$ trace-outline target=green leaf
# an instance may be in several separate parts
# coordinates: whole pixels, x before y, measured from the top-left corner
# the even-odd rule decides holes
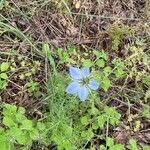
[[[106,149],[104,145],[100,145],[99,150],[106,150]]]
[[[48,43],[44,43],[43,45],[43,49],[42,50],[44,54],[48,59],[50,63],[50,64],[52,67],[55,74],[57,74],[56,67],[56,65],[51,51]]]
[[[98,61],[97,59],[96,65],[99,67],[103,68],[105,65],[105,61],[103,59],[99,59]]]
[[[33,129],[35,130],[30,131],[30,136],[32,140],[36,140],[38,138],[39,134],[38,130],[37,129]]]
[[[7,132],[7,136],[9,136],[10,140],[13,140],[14,141],[18,139],[22,138],[22,133],[23,131],[17,127],[11,127]]]
[[[98,124],[101,129],[103,128],[106,121],[107,121],[107,117],[105,115],[101,115],[99,116],[98,117]]]
[[[6,80],[4,80],[0,78],[0,89],[5,89],[7,85],[7,84]]]
[[[8,62],[3,62],[0,67],[2,73],[3,72],[8,70],[10,65],[9,64]]]
[[[44,43],[43,46],[42,51],[45,56],[49,56],[48,55],[50,52],[49,44],[48,43]]]
[[[96,50],[95,50],[93,52],[96,56],[98,60],[101,56],[101,52]]]
[[[108,149],[110,150],[125,150],[124,146],[120,144],[115,144],[117,145],[113,145],[113,146]]]
[[[82,126],[83,125],[84,125],[88,124],[88,120],[89,120],[87,116],[84,116],[80,118]]]
[[[99,114],[99,111],[95,106],[91,108],[91,114],[95,115]]]
[[[108,66],[104,68],[104,73],[108,74],[111,73],[112,69],[112,68]]]
[[[103,82],[102,87],[106,92],[110,87],[111,85],[111,83],[108,77],[106,76],[104,77],[103,78],[102,84]]]
[[[0,150],[11,150],[11,146],[9,142],[7,141],[0,141]]]
[[[61,58],[63,62],[67,62],[68,59],[69,61],[69,56],[68,52],[64,51],[62,53],[62,58]]]
[[[92,132],[92,128],[87,129],[89,130],[83,131],[81,133],[81,137],[85,138],[86,140],[90,140],[94,135],[93,130]]]
[[[144,147],[143,145],[143,150],[150,150],[150,146],[146,145]]]
[[[106,145],[110,147],[112,147],[114,144],[114,140],[112,138],[108,137],[107,137],[106,141]]]
[[[149,98],[150,100],[150,88],[146,91],[145,95],[145,99],[144,97],[146,103],[148,100]]]
[[[66,141],[63,141],[62,145],[61,150],[63,149],[68,150],[74,150],[73,146],[69,140],[64,140]]]
[[[23,120],[27,120],[26,116],[20,113],[16,113],[15,118],[16,116],[16,121],[22,123]]]
[[[104,52],[104,50],[99,51],[95,50],[94,53],[95,54],[97,59],[102,58],[106,60],[108,59],[107,53]]]
[[[30,120],[23,120],[22,123],[22,129],[31,130],[33,129],[33,122]]]
[[[92,128],[89,128],[87,132],[87,137],[86,138],[87,140],[91,140],[93,138],[94,134],[92,130]]]
[[[114,73],[118,79],[119,78],[124,77],[125,73],[122,68],[117,68],[114,72]]]
[[[3,113],[3,115],[11,117],[10,116],[12,117],[13,115],[13,118],[15,113],[16,115],[17,107],[14,105],[8,104],[4,104]]]
[[[18,108],[18,113],[23,114],[25,114],[25,108],[21,107]]]
[[[98,82],[102,81],[100,80],[101,74],[101,72],[93,70],[92,69],[91,75],[92,73],[93,78],[97,80]]]
[[[10,118],[6,116],[4,116],[3,120],[3,124],[8,127],[16,126],[17,124]]]
[[[1,79],[6,79],[4,80],[8,79],[8,77],[6,73],[1,73],[0,76]]]
[[[150,74],[148,77],[147,75],[143,81],[143,83],[144,83],[150,87]]]
[[[97,120],[93,122],[92,125],[92,129],[97,130],[99,127],[98,121]]]
[[[59,58],[61,63],[73,61],[73,60],[69,58],[69,52],[64,50],[65,49],[59,48],[57,50]]]
[[[87,136],[86,131],[82,131],[81,133],[81,137],[85,138]]]
[[[83,61],[83,66],[87,67],[91,67],[93,64],[93,62],[89,59],[87,59]]]
[[[115,125],[119,123],[120,121],[121,114],[118,113],[115,107],[108,107],[106,105],[104,109],[105,113],[105,114],[109,120],[111,125]]]
[[[30,134],[26,131],[22,131],[24,132],[19,132],[21,133],[20,136],[16,137],[16,139],[18,143],[18,144],[23,145],[31,144],[32,140],[29,135]]]
[[[37,127],[40,131],[44,131],[45,129],[46,128],[44,123],[39,122],[37,123]]]
[[[66,124],[64,124],[62,125],[62,129],[63,131],[65,136],[70,137],[72,136],[73,128],[70,126]]]
[[[124,61],[123,60],[119,58],[115,58],[112,62],[112,64],[114,64],[117,69],[119,67],[124,68]]]
[[[132,150],[138,150],[137,144],[136,140],[132,139],[130,139],[129,142],[129,149]]]
[[[143,106],[142,111],[141,111],[143,116],[148,117],[146,118],[150,119],[150,106],[146,105],[147,106]]]

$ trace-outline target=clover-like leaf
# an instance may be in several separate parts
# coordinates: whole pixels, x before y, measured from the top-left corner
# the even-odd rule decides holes
[[[9,64],[8,62],[3,62],[0,67],[1,72],[7,71],[8,70],[10,65]]]

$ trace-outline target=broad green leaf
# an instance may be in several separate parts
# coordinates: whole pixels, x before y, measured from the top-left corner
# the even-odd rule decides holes
[[[6,79],[4,80],[8,79],[8,77],[6,73],[1,73],[0,76],[1,79]]]
[[[9,64],[8,62],[3,62],[0,67],[1,72],[7,71],[8,70],[10,65]]]
[[[38,130],[37,129],[33,129],[35,130],[30,131],[30,136],[32,140],[36,140],[38,138],[39,134]]]
[[[28,130],[32,130],[33,128],[33,122],[30,120],[23,120],[22,123],[22,127],[21,125],[22,129]]]
[[[96,64],[98,67],[103,68],[105,65],[105,61],[102,59],[98,59],[100,60],[97,60]]]
[[[18,113],[23,114],[25,114],[25,108],[21,107],[18,108]]]
[[[106,145],[110,147],[112,147],[114,144],[114,140],[112,138],[108,137],[107,137],[106,141]]]
[[[118,79],[119,78],[124,77],[125,73],[122,68],[117,68],[114,72],[114,73]]]
[[[95,50],[94,53],[95,54],[97,59],[102,58],[106,60],[108,59],[107,53],[104,52],[104,50],[99,51]]]
[[[3,113],[5,116],[10,116],[8,117],[13,116],[14,116],[15,112],[16,114],[17,108],[15,105],[8,104],[4,104]]]
[[[107,121],[107,117],[105,115],[101,115],[99,116],[98,117],[98,124],[101,129],[103,128],[106,121]]]
[[[99,127],[98,121],[96,119],[92,124],[92,129],[97,130]]]
[[[3,120],[3,124],[8,127],[16,126],[17,124],[10,118],[6,116],[4,116]]]
[[[83,131],[81,133],[81,137],[85,138],[86,140],[90,140],[94,135],[93,130],[92,132],[92,128],[87,129],[89,130]]]
[[[102,87],[106,92],[110,87],[111,85],[111,83],[108,77],[106,75],[103,79],[102,84],[103,82]]]
[[[84,116],[80,118],[82,126],[83,125],[89,124],[88,123],[89,120],[87,116]]]
[[[104,145],[100,145],[99,150],[106,150],[106,149]]]
[[[143,150],[150,150],[150,146],[146,145],[144,147],[143,145]]]
[[[108,149],[111,150],[125,150],[124,146],[120,144],[117,144],[112,146]]]
[[[23,131],[16,126],[17,127],[12,127],[8,130],[7,131],[7,135],[10,139],[12,142],[12,139],[15,143],[15,140],[22,138],[22,133]]]
[[[94,134],[92,130],[92,128],[89,128],[87,131],[87,135],[86,139],[89,140],[91,140],[93,138]]]
[[[83,66],[87,67],[91,67],[93,64],[93,62],[89,59],[87,59],[83,61]]]
[[[91,114],[95,115],[99,114],[99,110],[95,107],[92,107],[91,110]]]
[[[108,74],[111,73],[112,69],[112,68],[108,66],[104,68],[104,73]]]
[[[9,142],[7,141],[0,141],[0,150],[11,150],[11,146]]]
[[[15,118],[16,116],[16,121],[20,122],[21,124],[23,120],[27,120],[26,116],[20,113],[16,113]]]
[[[22,145],[31,144],[32,141],[30,137],[28,132],[26,131],[22,132],[21,132],[20,136],[16,139],[19,145],[20,144]]]
[[[5,89],[7,85],[7,84],[6,80],[4,80],[0,78],[0,89]]]
[[[129,149],[132,150],[138,150],[137,144],[136,140],[132,139],[130,139],[129,142],[130,146],[129,144]]]

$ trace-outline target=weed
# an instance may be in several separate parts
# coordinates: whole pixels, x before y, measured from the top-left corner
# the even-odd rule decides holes
[[[7,81],[8,77],[7,72],[8,71],[10,66],[9,62],[3,62],[2,64],[1,62],[0,69],[0,89],[5,89],[7,85]]]
[[[49,112],[47,112],[47,124],[52,127],[48,130],[51,132],[51,137],[49,137],[53,143],[57,145],[58,149],[64,149],[68,150],[68,149],[72,150],[77,149],[82,149],[82,147],[86,147],[86,143],[91,141],[94,137],[99,135],[95,135],[95,130],[99,128],[104,129],[104,128],[107,123],[111,125],[115,125],[119,123],[120,115],[116,110],[115,108],[108,107],[106,106],[103,111],[99,111],[96,107],[94,103],[96,103],[93,101],[98,101],[98,96],[93,93],[90,97],[91,101],[88,101],[84,103],[83,104],[78,102],[75,96],[72,96],[66,95],[65,90],[66,84],[69,79],[70,78],[66,75],[65,81],[61,74],[57,74],[57,76],[55,76],[51,79],[50,83],[47,88],[49,89],[48,92],[47,103],[49,110]]]
[[[150,96],[150,78],[149,74],[150,70],[149,39],[149,24],[147,21],[149,18],[149,0],[145,2],[141,1],[130,1],[126,4],[124,1],[96,0],[72,0],[48,0],[16,1],[0,0],[0,40],[0,101],[16,103],[17,104],[1,104],[0,131],[0,150],[9,150],[50,149],[67,150],[137,150],[149,150],[147,133],[148,121],[150,114],[149,102]],[[127,143],[119,144],[126,139],[126,130],[128,130],[129,136],[133,136]],[[124,132],[120,132],[115,139],[115,134],[121,128]],[[67,45],[67,43],[77,43],[74,45]],[[27,108],[27,112],[32,112],[32,114],[25,113]],[[45,80],[46,87],[42,84]],[[26,105],[26,107],[18,107]],[[44,94],[39,91],[45,92]]]
[[[35,140],[39,140],[41,138],[40,135],[43,131],[45,129],[45,125],[40,122],[37,122],[33,120],[28,119],[25,115],[25,109],[22,107],[18,107],[18,109],[15,105],[5,104],[3,106],[3,118],[2,123],[4,126],[0,131],[1,132],[0,145],[0,149],[4,150],[13,149],[14,149],[16,145],[19,145],[20,147],[24,146],[25,147],[29,147],[31,146],[33,141]]]
[[[133,33],[133,31],[130,27],[123,25],[114,24],[108,28],[107,31],[107,32],[109,36],[112,40],[112,50],[113,50],[117,51],[121,42],[122,39],[126,36],[132,33]]]

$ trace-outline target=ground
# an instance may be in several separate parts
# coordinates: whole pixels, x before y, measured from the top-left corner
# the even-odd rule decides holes
[[[117,79],[113,74],[110,78],[111,84],[107,90],[103,89],[98,90],[101,101],[111,107],[116,107],[121,116],[121,120],[118,126],[108,128],[108,134],[118,143],[127,145],[130,138],[135,138],[140,148],[141,146],[150,144],[150,100],[150,14],[150,0],[38,0],[27,0],[23,1],[19,0],[2,0],[0,3],[0,64],[9,63],[9,69],[5,66],[0,75],[0,96],[1,104],[6,103],[13,104],[26,108],[27,115],[33,118],[38,119],[42,118],[46,111],[44,99],[48,94],[47,84],[51,79],[53,67],[51,61],[55,61],[57,71],[61,73],[67,72],[70,65],[75,65],[82,66],[82,59],[91,60],[95,60],[94,51],[103,51],[108,54],[109,58],[104,63],[111,67],[115,58],[120,59],[124,64],[123,71],[127,74],[121,78],[119,71]],[[57,52],[61,49],[66,52],[69,49],[76,49],[78,53],[71,57],[74,62],[65,62],[65,56],[61,58]],[[101,141],[97,140],[93,141],[95,145],[99,145]],[[49,49],[52,57],[46,57]],[[64,58],[64,62],[60,64],[60,60]],[[90,66],[88,62],[84,62],[85,65]],[[6,72],[7,77],[1,77]],[[48,149],[53,149],[52,146]],[[103,66],[100,62],[101,68]]]

